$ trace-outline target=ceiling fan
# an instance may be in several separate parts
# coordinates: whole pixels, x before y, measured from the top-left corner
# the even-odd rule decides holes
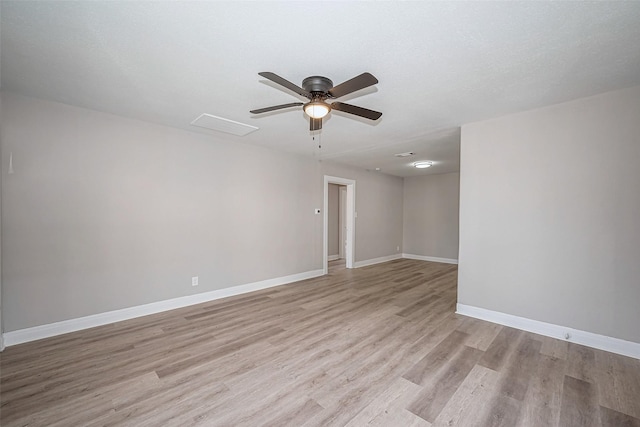
[[[327,99],[335,99],[376,84],[378,80],[371,74],[366,72],[333,87],[333,82],[328,78],[320,76],[312,76],[304,79],[300,87],[271,72],[260,72],[259,75],[296,93],[309,99],[309,103],[296,102],[258,109],[249,111],[254,114],[258,114],[296,106],[303,106],[303,110],[310,118],[310,130],[313,131],[322,129],[322,119],[332,110],[336,110],[373,120],[377,120],[383,113],[340,102],[327,103]]]

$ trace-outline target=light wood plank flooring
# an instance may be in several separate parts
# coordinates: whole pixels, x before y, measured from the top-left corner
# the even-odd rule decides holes
[[[355,270],[337,269],[324,277],[8,348],[0,357],[0,421],[3,426],[415,426],[640,426],[640,361],[453,314],[456,298],[457,266],[410,260],[399,260]]]
[[[328,270],[330,274],[332,273],[336,273],[346,268],[346,260],[344,259],[336,259],[338,260],[329,261],[328,264]]]

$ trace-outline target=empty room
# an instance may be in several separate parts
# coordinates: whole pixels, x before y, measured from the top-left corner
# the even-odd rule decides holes
[[[640,427],[640,1],[605,2],[115,1],[0,1],[0,426],[371,426]]]

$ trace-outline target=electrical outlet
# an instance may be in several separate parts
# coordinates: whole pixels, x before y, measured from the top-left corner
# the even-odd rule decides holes
[[[199,280],[198,276],[194,276],[193,278],[192,276],[192,286],[198,286],[199,284]]]

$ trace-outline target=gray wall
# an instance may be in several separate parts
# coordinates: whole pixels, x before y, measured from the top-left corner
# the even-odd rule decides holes
[[[340,186],[335,184],[329,184],[328,189],[328,256],[339,255],[339,218],[340,210],[339,199],[340,195],[339,192]]]
[[[3,162],[2,205],[3,312],[5,332],[262,280],[322,269],[322,216],[312,212],[323,204],[323,178],[325,174],[356,180],[356,261],[394,254],[402,239],[402,179],[317,161],[245,144],[224,142],[214,136],[203,135],[2,92],[2,126],[0,135],[4,158],[13,151],[15,174],[8,175]],[[191,275],[200,278],[200,286],[191,287]]]
[[[640,342],[640,199],[640,86],[526,112],[463,126],[461,152],[459,299],[460,303],[636,342]]]
[[[459,173],[449,173],[404,178],[404,185],[403,210],[404,218],[403,237],[404,253],[415,255],[453,259],[458,259],[458,221],[459,199]]]

